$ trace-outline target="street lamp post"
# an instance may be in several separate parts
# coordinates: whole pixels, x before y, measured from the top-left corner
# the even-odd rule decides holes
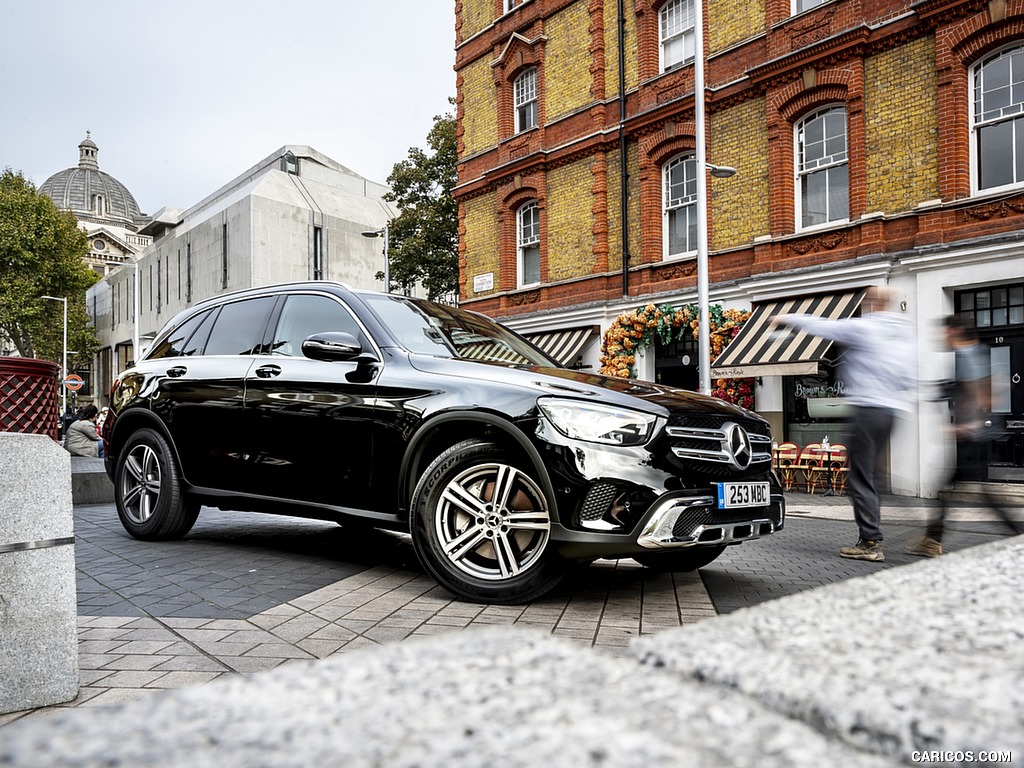
[[[719,178],[728,178],[737,172],[734,168],[709,164],[706,155],[706,149],[704,57],[703,0],[694,0],[695,17],[694,38],[695,43],[694,74],[695,89],[694,97],[697,186],[696,191],[697,237],[698,331],[698,346],[699,386],[702,394],[711,394],[710,359],[710,344],[708,240],[708,211],[706,171]]]
[[[388,225],[386,222],[384,227],[378,230],[362,231],[362,236],[369,238],[383,237],[384,275],[385,292],[390,294],[390,277],[388,248],[389,242],[389,234]]]
[[[62,405],[61,420],[67,412],[67,388],[65,381],[68,375],[67,364],[67,297],[42,296],[41,298],[51,300],[63,302],[63,333],[61,387]]]

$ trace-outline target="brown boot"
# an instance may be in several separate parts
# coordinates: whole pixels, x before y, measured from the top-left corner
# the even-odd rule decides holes
[[[861,539],[855,546],[842,548],[839,552],[840,556],[849,559],[856,559],[880,562],[886,560],[880,542],[872,540],[865,540]]]
[[[904,554],[933,558],[943,555],[942,543],[930,537],[924,536],[919,541],[909,544],[904,550]]]

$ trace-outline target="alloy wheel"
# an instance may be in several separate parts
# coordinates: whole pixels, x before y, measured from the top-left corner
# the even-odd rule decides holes
[[[472,466],[452,478],[442,492],[435,519],[435,531],[445,557],[457,568],[467,575],[490,581],[508,579],[519,575],[535,564],[544,554],[550,534],[550,518],[544,495],[536,483],[525,473],[505,463],[487,463]]]
[[[121,494],[125,512],[131,521],[138,524],[144,524],[150,519],[156,509],[160,497],[162,474],[160,461],[155,451],[147,444],[141,443],[132,448],[126,459],[121,479]]]

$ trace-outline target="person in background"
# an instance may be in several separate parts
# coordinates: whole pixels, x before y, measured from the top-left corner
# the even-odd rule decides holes
[[[859,541],[853,546],[841,548],[838,553],[844,558],[884,562],[880,501],[875,476],[878,459],[892,432],[896,415],[913,409],[916,389],[916,349],[910,327],[902,315],[889,309],[893,294],[888,288],[875,286],[868,289],[862,301],[861,316],[835,320],[808,315],[787,314],[775,317],[775,325],[790,326],[836,342],[844,348],[839,360],[839,374],[846,387],[847,398],[853,407],[849,420],[849,438],[847,442],[850,459],[848,486],[859,534]]]
[[[96,424],[99,412],[95,405],[90,404],[83,408],[80,418],[71,424],[67,431],[64,446],[74,456],[102,457],[102,442],[99,436]]]
[[[956,453],[955,464],[945,484],[945,490],[949,491],[957,482],[983,480],[987,449],[989,420],[991,409],[991,373],[988,349],[979,342],[972,332],[967,318],[962,315],[951,315],[946,318],[944,327],[946,345],[954,354],[954,375],[951,394],[952,429]],[[906,548],[904,553],[926,557],[936,557],[942,554],[942,542],[946,512],[946,493],[940,493],[940,504],[929,521],[923,537]],[[1014,533],[1024,533],[1024,525],[1016,523],[982,483],[981,487],[986,506],[996,512]]]

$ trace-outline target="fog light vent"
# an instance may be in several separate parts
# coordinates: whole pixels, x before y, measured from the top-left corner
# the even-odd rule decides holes
[[[591,486],[580,507],[579,516],[581,522],[601,520],[609,510],[616,495],[616,486],[609,483],[598,483]]]

